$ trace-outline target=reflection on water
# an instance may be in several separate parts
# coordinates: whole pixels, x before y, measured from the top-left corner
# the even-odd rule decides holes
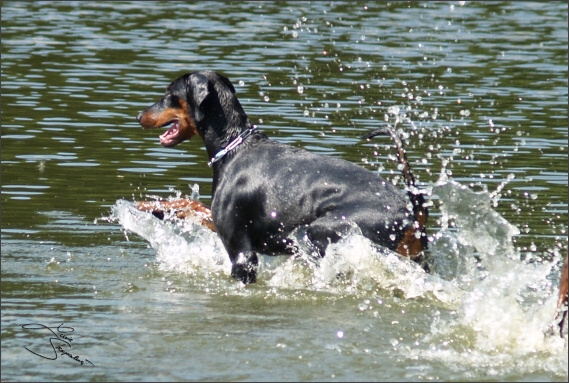
[[[274,380],[281,376],[291,380],[567,380],[567,347],[561,339],[545,339],[539,334],[552,316],[561,257],[567,248],[567,3],[438,2],[412,3],[312,2],[254,2],[224,3],[202,2],[3,2],[2,7],[2,380],[128,380],[150,376],[157,380]],[[421,186],[429,190],[434,205],[429,224],[435,274],[429,275],[354,236],[334,248],[334,254],[317,267],[300,258],[265,258],[262,281],[256,286],[241,287],[228,276],[228,262],[218,239],[188,226],[169,225],[135,214],[127,224],[128,200],[191,193],[190,185],[199,184],[203,202],[211,203],[211,171],[200,139],[168,150],[158,143],[159,131],[142,131],[134,116],[161,96],[169,83],[183,73],[210,68],[230,77],[251,120],[276,140],[356,162],[397,182],[399,176],[389,139],[361,140],[362,135],[384,123],[397,124],[408,132],[408,157]],[[77,330],[77,348],[103,370],[78,371],[62,360],[46,363],[30,358],[21,341],[35,342],[17,329],[27,322],[68,323]],[[111,210],[122,216],[106,222]]]

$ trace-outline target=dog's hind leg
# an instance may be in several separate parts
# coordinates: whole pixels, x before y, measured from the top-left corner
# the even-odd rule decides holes
[[[317,250],[320,257],[323,257],[329,244],[338,242],[343,237],[347,235],[354,230],[354,226],[345,220],[340,220],[329,217],[322,217],[307,225],[306,230],[307,238]]]

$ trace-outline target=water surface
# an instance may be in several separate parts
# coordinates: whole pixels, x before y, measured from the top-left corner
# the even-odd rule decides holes
[[[2,252],[2,380],[12,380],[442,380],[567,381],[567,340],[542,337],[554,312],[561,259],[567,252],[567,3],[398,2],[250,2],[203,2],[2,2]],[[361,164],[396,182],[399,175],[387,137],[365,142],[359,137],[387,122],[408,132],[408,155],[416,177],[433,202],[429,230],[435,269],[431,275],[354,235],[336,246],[317,267],[302,259],[264,258],[259,284],[245,287],[230,278],[227,258],[218,239],[190,222],[159,222],[133,210],[128,201],[188,194],[197,183],[202,202],[211,203],[211,174],[203,145],[197,139],[169,150],[160,146],[157,131],[142,131],[134,116],[159,98],[169,83],[179,75],[199,69],[218,70],[230,78],[251,120],[276,140]],[[82,364],[62,354],[52,361],[29,352],[50,353],[49,332],[21,327],[33,323],[74,328],[70,353],[96,365]]]

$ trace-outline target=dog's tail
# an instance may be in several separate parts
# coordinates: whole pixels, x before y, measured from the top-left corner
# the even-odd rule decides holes
[[[427,249],[426,225],[428,217],[428,210],[426,206],[426,202],[424,197],[415,184],[415,179],[411,171],[409,163],[407,159],[406,152],[403,142],[397,133],[389,126],[384,126],[361,137],[368,140],[379,135],[389,135],[392,139],[396,148],[396,152],[401,169],[407,188],[407,192],[412,205],[417,228],[421,234],[421,242],[423,249]]]

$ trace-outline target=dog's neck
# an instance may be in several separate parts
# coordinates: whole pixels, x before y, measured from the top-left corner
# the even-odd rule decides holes
[[[250,140],[249,136],[259,132],[256,126],[253,125],[248,122],[247,126],[246,126],[240,130],[236,130],[229,141],[225,140],[224,145],[216,144],[212,141],[206,142],[206,148],[210,161],[207,163],[213,168],[212,193],[212,198],[214,197],[222,172],[223,166],[227,159],[232,156],[244,145],[246,145],[245,140]]]
[[[224,147],[218,150],[214,156],[213,156],[208,164],[210,167],[215,163],[219,161],[225,157],[229,153],[235,149],[242,144],[245,139],[258,130],[257,125],[253,125],[248,128],[240,133],[236,138],[231,141]]]

